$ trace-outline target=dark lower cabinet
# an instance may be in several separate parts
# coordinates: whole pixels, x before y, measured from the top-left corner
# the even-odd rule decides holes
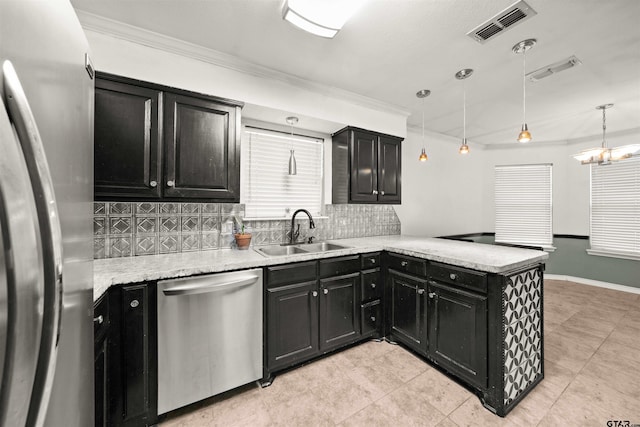
[[[317,281],[313,280],[308,282],[289,284],[274,288],[267,289],[267,304],[266,311],[269,313],[267,317],[267,365],[271,370],[290,365],[299,360],[303,360],[317,354],[319,348],[318,337],[318,300]]]
[[[319,318],[320,344],[321,351],[328,350],[353,341],[359,334],[357,294],[357,288],[359,283],[360,273],[353,273],[348,275],[327,279],[320,280],[320,314]]]
[[[408,275],[389,269],[387,277],[390,300],[389,311],[390,332],[393,340],[401,342],[415,350],[424,353],[426,349],[427,329],[425,311],[425,292],[427,285],[426,279]]]
[[[94,305],[94,359],[95,413],[95,427],[106,427],[110,425],[109,402],[110,397],[109,388],[109,372],[108,368],[109,362],[108,356],[109,334],[110,330],[109,325],[109,312],[108,297],[105,295],[98,299]]]
[[[428,354],[440,365],[476,386],[487,387],[487,297],[430,280],[428,286],[428,301],[427,305],[428,321]]]
[[[114,287],[109,290],[111,329],[107,351],[110,402],[109,409],[110,426],[148,426],[157,423],[157,368],[156,295],[147,283]]]

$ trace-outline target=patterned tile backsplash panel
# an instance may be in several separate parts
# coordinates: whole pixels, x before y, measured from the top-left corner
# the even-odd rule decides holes
[[[245,212],[243,204],[190,203],[115,202],[94,202],[94,259],[208,250],[234,247],[234,218],[241,222]],[[400,222],[393,207],[385,205],[326,205],[324,217],[315,219],[316,229],[310,229],[307,215],[299,215],[296,219],[296,224],[300,224],[299,242],[313,236],[316,241],[345,238],[400,234]],[[290,220],[279,219],[275,220],[244,220],[245,231],[252,233],[252,247],[287,242],[290,238]]]

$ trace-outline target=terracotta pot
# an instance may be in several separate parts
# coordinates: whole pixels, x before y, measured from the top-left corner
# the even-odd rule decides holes
[[[237,246],[238,249],[242,250],[246,250],[249,248],[252,236],[251,234],[247,233],[243,234],[236,234],[234,235]]]

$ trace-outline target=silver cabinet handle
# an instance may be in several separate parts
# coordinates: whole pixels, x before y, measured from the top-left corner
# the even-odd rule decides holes
[[[419,295],[423,295],[425,291],[424,289],[418,289],[417,292]]]
[[[50,399],[58,348],[58,340],[62,307],[63,279],[62,233],[52,179],[43,144],[36,121],[18,76],[11,62],[7,60],[3,62],[4,92],[10,120],[14,124],[22,149],[31,180],[42,241],[42,250],[45,260],[43,269],[44,277],[44,313],[42,323],[50,326],[42,329],[41,342],[38,365],[43,367],[44,371],[40,374],[44,381],[38,381],[32,393],[31,402],[36,402],[42,408],[46,408]],[[45,411],[40,411],[34,424],[42,425]]]
[[[157,182],[153,180],[151,181],[150,182],[150,187],[155,188],[157,186]]]
[[[169,187],[174,187],[175,183],[173,180],[169,180],[166,185]]]
[[[94,323],[102,324],[104,322],[104,318],[103,315],[99,315],[98,317],[94,317],[93,319]]]
[[[402,267],[406,267],[408,264],[408,262],[406,261],[402,261],[401,264]]]
[[[324,287],[323,292],[326,296],[329,292],[330,291],[326,288],[325,289]]]
[[[429,292],[431,293],[428,293],[428,297],[432,299],[437,297],[437,294],[433,292]]]
[[[376,283],[371,283],[370,286],[371,284],[371,288],[375,289],[376,287]]]
[[[375,264],[376,263],[376,259],[374,258],[370,258],[369,260],[371,264]]]
[[[370,318],[372,322],[375,322],[376,321],[376,317],[375,316],[371,316]]]
[[[384,193],[386,192],[382,191],[379,193],[384,196],[386,194]]]
[[[451,280],[455,280],[457,279],[457,275],[454,273],[450,273],[449,277]]]
[[[139,301],[134,299],[130,302],[130,306],[133,308],[135,308],[139,306]]]
[[[317,297],[318,296],[318,292],[314,290],[312,293],[313,298],[314,297]]]
[[[375,195],[379,194],[378,193],[378,190],[373,190],[372,194]]]

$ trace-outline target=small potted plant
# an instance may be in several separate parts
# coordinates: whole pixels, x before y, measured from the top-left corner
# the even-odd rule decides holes
[[[252,236],[251,233],[245,233],[245,228],[244,224],[243,224],[239,233],[235,233],[234,238],[235,236],[235,241],[238,249],[241,250],[246,250],[249,248]]]

